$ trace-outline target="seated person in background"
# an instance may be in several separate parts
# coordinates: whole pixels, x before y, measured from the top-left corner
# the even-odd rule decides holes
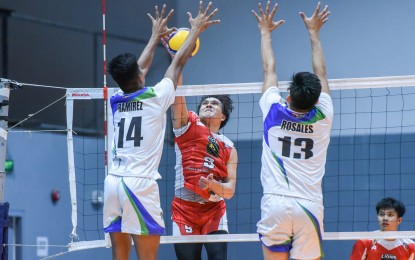
[[[366,239],[362,240],[358,240],[355,244],[352,251],[350,259],[353,260],[382,260],[387,259],[404,260],[414,260],[415,244],[411,239]],[[399,226],[402,222],[405,211],[405,207],[403,203],[393,198],[383,198],[376,206],[377,217],[381,230],[379,231],[398,231]]]

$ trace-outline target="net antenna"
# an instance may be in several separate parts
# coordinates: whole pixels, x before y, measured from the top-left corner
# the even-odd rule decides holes
[[[75,163],[73,137],[73,116],[74,100],[79,99],[103,99],[104,111],[108,111],[108,98],[107,75],[107,41],[106,18],[106,0],[101,0],[102,22],[102,43],[103,85],[102,90],[94,89],[90,91],[84,91],[84,89],[68,89],[67,94],[67,100],[66,111],[68,132],[67,133],[68,156],[69,176],[69,183],[71,195],[72,215],[72,221],[71,244],[78,238],[77,230],[78,226],[78,205],[77,198],[76,177],[75,170],[76,168]],[[104,133],[104,176],[107,176],[108,172],[108,116],[106,112],[104,112],[104,123],[103,127]],[[111,241],[108,234],[105,234],[104,247],[111,247]],[[94,200],[98,200],[96,197]]]
[[[73,89],[68,89],[66,94],[67,98],[66,106],[67,120],[67,130],[68,164],[70,191],[71,196],[72,214],[71,218],[73,227],[70,236],[72,243],[79,238],[77,233],[78,223],[78,208],[76,172],[73,131],[72,130],[74,126],[73,118],[74,104],[74,100],[88,100],[99,99],[103,100],[104,111],[107,111],[108,103],[107,71],[106,52],[106,44],[107,40],[106,33],[106,1],[102,0],[102,36],[103,58],[103,89],[85,89],[81,88]],[[108,140],[107,129],[108,123],[107,113],[104,113],[104,122],[103,126],[104,134],[104,176],[108,175]],[[105,247],[110,247],[111,245],[110,239],[108,234],[105,234]]]
[[[70,189],[71,196],[72,214],[71,218],[73,227],[70,235],[72,243],[79,238],[77,233],[78,223],[78,204],[77,193],[76,170],[74,151],[73,127],[73,118],[74,100],[92,100],[96,99],[103,100],[104,111],[107,111],[108,105],[107,69],[107,63],[106,46],[107,42],[106,23],[106,1],[102,0],[101,4],[102,16],[102,37],[103,59],[103,88],[101,89],[76,89],[67,89],[67,96],[66,108],[67,118],[67,129],[68,165]],[[103,132],[104,136],[104,176],[108,175],[108,114],[104,112]],[[111,247],[111,242],[108,234],[105,234],[104,247]]]
[[[107,66],[106,45],[107,41],[106,26],[106,1],[102,0],[102,26],[103,24],[102,30],[103,64],[103,93],[104,107],[104,111],[108,111],[107,110],[108,104],[108,98],[107,75]],[[108,174],[108,136],[107,132],[108,126],[107,113],[105,112],[104,115],[104,152],[104,171],[106,177]],[[111,247],[111,241],[108,233],[105,234],[106,247]]]
[[[107,67],[106,46],[107,41],[106,32],[106,1],[102,0],[102,26],[103,24],[102,32],[103,38],[102,36],[103,54],[103,91],[104,107],[104,111],[107,111],[108,101],[108,97],[107,76]],[[104,155],[105,169],[105,175],[109,174],[108,173],[108,142],[107,129],[108,125],[107,120],[107,113],[104,113],[104,139],[105,151]]]

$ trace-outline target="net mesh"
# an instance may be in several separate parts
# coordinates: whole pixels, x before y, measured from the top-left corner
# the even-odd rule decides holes
[[[415,140],[415,77],[411,76],[395,77],[329,80],[335,113],[323,185],[325,212],[324,224],[326,233],[324,239],[335,240],[393,236],[398,237],[415,237],[415,204],[415,169],[413,165],[415,158],[414,144]],[[256,223],[260,218],[260,200],[262,196],[262,189],[259,176],[261,164],[262,139],[262,115],[258,104],[260,97],[261,83],[245,83],[243,84],[227,84],[182,86],[177,89],[177,95],[185,96],[189,110],[195,110],[201,95],[210,94],[231,94],[235,109],[222,133],[233,141],[238,151],[238,167],[236,191],[232,199],[226,201],[230,235],[172,237],[171,204],[174,194],[175,173],[174,169],[175,159],[173,135],[170,122],[166,131],[165,143],[159,171],[163,178],[159,181],[161,202],[168,236],[162,237],[162,243],[217,241],[257,241]],[[73,102],[76,113],[72,113],[74,124],[80,133],[73,137],[74,177],[71,181],[75,184],[73,190],[76,194],[73,199],[73,242],[70,248],[74,250],[109,245],[103,241],[105,237],[102,227],[102,196],[105,174],[104,169],[103,106],[102,93],[96,89],[68,89],[68,103]],[[408,209],[400,229],[407,231],[391,234],[370,233],[379,228],[376,219],[375,205],[382,198],[388,196],[394,197],[403,201]],[[280,90],[286,91],[288,82],[280,82]],[[96,113],[97,117],[87,117],[88,113]],[[108,138],[111,144],[111,131]],[[109,123],[112,116],[109,112]]]

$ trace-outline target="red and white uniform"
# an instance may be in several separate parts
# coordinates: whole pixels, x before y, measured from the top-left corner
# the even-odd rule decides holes
[[[409,239],[399,239],[391,241],[380,239],[382,240],[358,240],[355,244],[349,260],[390,260],[388,259],[397,260],[413,260],[415,252],[415,244],[413,240]]]
[[[199,118],[194,112],[190,111],[189,114],[188,125],[182,128],[175,130],[176,170],[176,178],[175,195],[180,198],[187,200],[193,199],[183,198],[180,193],[176,193],[184,187],[207,200],[212,197],[208,190],[203,190],[199,188],[198,182],[201,176],[205,177],[211,173],[213,173],[215,180],[220,182],[228,176],[226,165],[229,159],[233,147],[233,143],[223,135],[213,133],[201,122]]]
[[[234,145],[230,140],[223,135],[213,133],[201,122],[199,118],[194,112],[190,111],[187,125],[179,129],[174,129],[175,136],[176,164],[175,198],[172,206],[173,220],[178,225],[183,224],[200,230],[200,232],[206,234],[212,231],[219,230],[227,230],[227,226],[223,228],[219,228],[220,223],[227,223],[226,216],[226,207],[223,198],[207,190],[201,190],[198,183],[201,176],[207,177],[211,172],[216,180],[220,182],[228,177],[227,167],[227,163]],[[200,207],[210,208],[215,213],[203,214]],[[214,223],[209,223],[210,229],[202,226],[208,223],[208,217],[210,220],[215,219]],[[212,203],[219,203],[216,207]],[[213,217],[216,213],[217,217]]]

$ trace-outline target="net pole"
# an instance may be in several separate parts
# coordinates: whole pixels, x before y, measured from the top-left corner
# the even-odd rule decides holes
[[[7,139],[8,131],[7,129],[8,125],[8,117],[9,103],[10,89],[5,82],[0,82],[0,145],[1,143],[0,150],[0,203],[4,203],[5,176],[6,172],[5,173],[6,150]]]
[[[9,203],[4,201],[5,178],[6,172],[5,168],[6,156],[6,149],[8,130],[7,131],[8,121],[9,99],[10,94],[10,90],[9,85],[4,82],[0,79],[0,145],[1,143],[0,152],[0,240],[2,245],[7,244],[8,240],[8,223],[7,225],[8,217]],[[0,246],[0,259],[4,260],[8,259],[8,246],[7,245],[3,246]]]

